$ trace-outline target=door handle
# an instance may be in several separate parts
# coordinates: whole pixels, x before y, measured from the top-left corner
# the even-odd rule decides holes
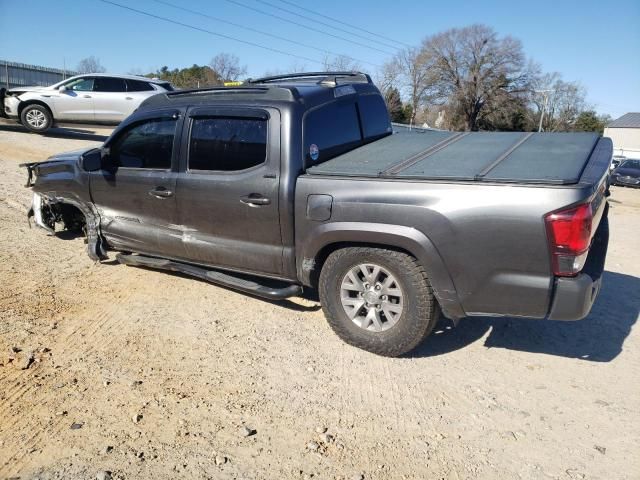
[[[133,100],[133,97],[127,97],[129,96],[125,97],[126,100]]]
[[[89,95],[83,95],[83,98],[93,98]]]
[[[265,205],[269,205],[271,203],[270,199],[265,197],[260,194],[256,193],[252,193],[252,194],[241,197],[240,200],[241,202],[253,207]]]
[[[173,196],[173,191],[169,190],[162,186],[158,186],[148,192],[151,196],[162,199],[167,198]]]

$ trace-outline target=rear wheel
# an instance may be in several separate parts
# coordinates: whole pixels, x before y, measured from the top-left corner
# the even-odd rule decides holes
[[[42,133],[48,130],[52,125],[53,118],[49,110],[44,106],[37,104],[33,104],[25,106],[21,113],[21,123],[30,131],[38,133]]]
[[[377,354],[388,356],[398,356],[413,350],[431,333],[439,317],[439,309],[424,269],[414,258],[404,253],[378,248],[350,247],[333,252],[327,259],[320,274],[319,293],[325,315],[331,327],[339,337],[349,344]]]

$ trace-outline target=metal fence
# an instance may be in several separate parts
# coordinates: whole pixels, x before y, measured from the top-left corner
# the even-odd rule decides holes
[[[48,86],[77,74],[76,72],[33,65],[31,65],[0,60],[0,87],[10,88],[29,85]]]

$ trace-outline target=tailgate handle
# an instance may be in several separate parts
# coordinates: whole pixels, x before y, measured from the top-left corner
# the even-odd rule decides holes
[[[169,190],[162,186],[158,186],[148,192],[151,195],[161,199],[166,198],[173,196],[173,191]]]
[[[254,206],[269,205],[271,202],[269,198],[267,198],[260,194],[256,193],[251,194],[246,196],[241,197],[240,201],[250,206]]]

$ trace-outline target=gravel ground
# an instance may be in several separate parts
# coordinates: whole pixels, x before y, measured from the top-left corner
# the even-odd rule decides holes
[[[317,304],[303,299],[272,303],[177,275],[122,266],[112,261],[95,264],[87,257],[82,238],[55,238],[28,227],[25,214],[31,195],[23,186],[27,174],[17,164],[99,142],[109,130],[99,129],[92,133],[55,131],[47,136],[30,135],[15,127],[0,127],[0,478],[48,479],[135,478],[296,479],[640,479],[640,337],[636,323],[640,306],[640,190],[614,188],[611,203],[611,242],[602,292],[589,318],[571,323],[502,318],[465,319],[455,328],[445,320],[411,357],[396,359],[382,358],[344,345],[330,331]]]

